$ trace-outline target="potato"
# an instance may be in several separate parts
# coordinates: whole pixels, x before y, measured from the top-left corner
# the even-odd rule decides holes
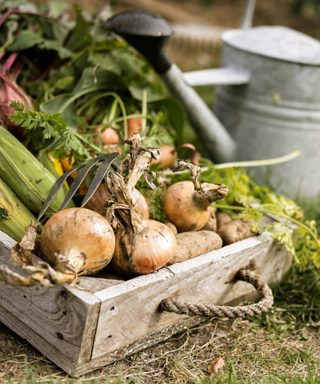
[[[172,232],[173,232],[175,236],[178,234],[178,231],[175,225],[170,222],[168,222],[164,224],[169,227]]]
[[[227,214],[223,212],[219,211],[216,214],[217,224],[217,228],[219,228],[225,224],[226,224],[232,221],[232,217]]]
[[[222,240],[219,235],[214,232],[205,230],[200,231],[179,233],[176,237],[177,243],[177,247],[176,251],[173,256],[169,261],[167,265],[171,265],[176,263],[180,263],[187,260],[194,258],[214,250],[220,249],[222,246]]]
[[[223,240],[223,245],[229,245],[245,239],[251,237],[255,236],[258,234],[251,231],[251,221],[244,222],[242,219],[237,219],[232,221],[231,221],[218,228],[217,232]]]
[[[209,207],[208,209],[210,212],[210,216],[207,222],[203,228],[201,228],[201,230],[205,230],[212,231],[216,232],[217,230],[217,224],[216,213],[216,208],[214,207]]]

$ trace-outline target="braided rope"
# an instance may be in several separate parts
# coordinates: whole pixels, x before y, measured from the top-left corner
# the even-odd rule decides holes
[[[234,307],[226,306],[214,306],[186,303],[178,301],[166,299],[160,303],[160,309],[165,311],[172,312],[179,314],[218,317],[226,317],[231,318],[252,316],[266,312],[273,306],[273,295],[271,290],[267,284],[260,279],[260,277],[250,270],[245,269],[241,269],[237,272],[236,279],[245,281],[253,285],[258,292],[263,296],[262,300],[258,303],[246,306],[238,306]]]

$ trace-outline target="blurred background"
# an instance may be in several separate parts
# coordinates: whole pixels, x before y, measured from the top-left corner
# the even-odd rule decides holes
[[[221,32],[227,29],[239,27],[242,19],[247,0],[119,0],[109,2],[113,13],[129,9],[142,9],[157,13],[169,21],[174,27],[175,35],[169,40],[168,51],[172,58],[183,71],[216,67],[219,63],[221,48],[220,36]],[[253,26],[268,25],[282,25],[307,34],[320,40],[320,0],[257,0],[253,21]],[[68,0],[72,4],[76,4],[90,13],[96,12],[108,3],[106,0]],[[43,1],[33,1],[38,3]]]

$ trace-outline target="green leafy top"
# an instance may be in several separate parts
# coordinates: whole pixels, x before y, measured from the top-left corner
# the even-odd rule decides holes
[[[56,158],[60,159],[68,157],[71,157],[83,159],[83,157],[91,157],[82,143],[78,134],[71,129],[64,121],[60,113],[53,114],[29,110],[25,108],[23,104],[19,102],[12,101],[11,106],[15,109],[16,113],[8,116],[14,123],[23,126],[28,133],[26,141],[26,145],[32,140],[36,140],[44,143],[48,150],[48,151],[52,151],[52,155]]]

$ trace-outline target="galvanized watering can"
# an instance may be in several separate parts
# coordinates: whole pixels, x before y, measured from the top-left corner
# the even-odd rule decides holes
[[[320,42],[303,34],[284,27],[261,27],[226,31],[222,36],[224,43],[222,68],[186,73],[182,73],[172,62],[164,50],[167,40],[173,32],[169,24],[158,16],[142,11],[126,11],[112,17],[109,22],[109,28],[119,34],[146,56],[166,83],[174,96],[184,105],[190,121],[202,140],[210,158],[217,162],[240,160],[257,160],[278,157],[300,148],[303,154],[298,158],[287,163],[271,166],[272,182],[283,192],[293,197],[299,193],[303,196],[314,198],[320,193],[320,140],[320,94],[317,89],[320,82]],[[206,84],[219,85],[213,114],[191,87]]]

